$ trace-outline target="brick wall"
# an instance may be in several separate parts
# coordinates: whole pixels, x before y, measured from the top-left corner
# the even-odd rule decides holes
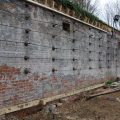
[[[81,88],[105,81],[116,77],[117,75],[116,69],[117,49],[117,39],[113,38],[109,35],[104,32],[98,30],[58,14],[37,6],[17,0],[13,0],[13,2],[9,3],[4,1],[0,7],[0,106],[1,108],[40,98],[48,97],[70,91],[70,90],[75,89]],[[67,24],[67,28],[62,26],[64,23]]]

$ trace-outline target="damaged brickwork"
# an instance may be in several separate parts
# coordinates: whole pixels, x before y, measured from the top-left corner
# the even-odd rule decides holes
[[[76,89],[85,87],[106,81],[110,79],[113,79],[119,76],[119,59],[120,61],[119,55],[118,42],[119,34],[117,38],[112,38],[110,34],[93,28],[84,24],[68,18],[56,13],[35,5],[19,0],[12,0],[8,3],[0,6],[0,108],[2,108],[13,105],[37,99],[44,98],[60,94]]]

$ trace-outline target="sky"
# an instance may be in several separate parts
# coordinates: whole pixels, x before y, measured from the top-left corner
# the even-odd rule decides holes
[[[110,0],[97,0],[101,2],[99,3],[103,3],[104,4],[108,2]]]
[[[99,7],[103,9],[104,9],[105,4],[109,2],[111,0],[97,0],[99,3]],[[94,4],[94,2],[96,0],[92,0]],[[113,1],[114,1],[115,0],[113,0]]]
[[[111,0],[98,0],[100,4],[100,6],[103,10],[104,9],[104,5],[110,1]]]
[[[97,1],[98,13],[94,15],[96,15],[102,20],[107,23],[108,21],[106,19],[105,8],[106,10],[106,4],[110,5],[108,4],[112,5],[112,2],[117,2],[117,0],[93,0],[92,1],[94,5],[95,1]],[[117,25],[116,23],[117,29],[120,29],[120,27],[117,26],[120,26],[120,25],[119,21]],[[117,11],[116,14],[118,14]],[[113,18],[110,19],[113,20]],[[111,22],[113,23],[112,20]],[[120,0],[118,0],[119,2]]]
[[[105,3],[106,4],[110,1],[108,0],[98,0],[99,2],[99,9],[101,9],[101,13],[102,12],[99,17],[103,20],[104,20],[104,16],[103,15],[105,7]]]
[[[97,0],[98,2],[98,6],[99,4],[98,8],[100,11],[100,13],[98,13],[100,18],[100,19],[104,20],[104,16],[103,12],[104,14],[105,5],[108,3],[110,3],[108,2],[112,0]],[[94,4],[94,2],[96,0],[92,0]],[[113,1],[114,1],[115,0],[113,0]]]
[[[111,0],[97,0],[99,3],[104,5],[104,4],[109,2]],[[96,0],[91,0],[94,2]],[[115,0],[113,0],[113,1],[114,1]]]

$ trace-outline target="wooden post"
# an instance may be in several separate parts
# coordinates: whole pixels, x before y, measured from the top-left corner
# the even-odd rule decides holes
[[[68,9],[67,7],[67,12],[66,12],[69,16],[70,11],[69,7]]]
[[[93,20],[91,24],[94,26],[94,22]]]
[[[43,4],[48,5],[47,2],[47,0],[45,0],[45,3]]]
[[[52,6],[53,10],[55,7],[55,3],[56,2],[52,1]]]
[[[62,5],[60,5],[59,10],[60,11],[62,11]]]
[[[87,22],[87,17],[85,17],[84,21]]]
[[[90,19],[88,17],[88,22],[90,25]]]
[[[75,17],[75,11],[73,11],[73,17]]]

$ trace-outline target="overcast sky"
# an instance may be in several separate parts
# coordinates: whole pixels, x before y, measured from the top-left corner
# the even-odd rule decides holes
[[[104,20],[104,15],[103,12],[104,14],[105,4],[110,3],[108,2],[112,0],[97,0],[98,2],[98,8],[100,11],[100,13],[98,13],[100,18],[100,19]],[[94,2],[96,0],[92,0],[94,4]],[[115,0],[113,0],[113,1],[114,1]]]
[[[99,0],[100,2],[104,4],[108,2],[110,0]]]
[[[106,3],[110,1],[111,0],[98,0],[99,3],[104,5]],[[96,1],[94,0],[93,0],[91,1]],[[113,1],[114,1],[115,0],[113,0]]]
[[[101,13],[99,15],[100,18],[104,20],[104,16],[103,12],[104,14],[105,4],[106,4],[110,1],[108,0],[98,0],[99,2],[99,9],[101,9]]]
[[[104,9],[104,5],[110,1],[111,0],[97,0],[99,3],[99,7],[103,9]],[[91,0],[94,2],[96,0]],[[114,1],[115,0],[113,0],[113,1]]]
[[[103,10],[104,9],[104,5],[110,1],[111,0],[98,0],[100,4],[100,6]]]

